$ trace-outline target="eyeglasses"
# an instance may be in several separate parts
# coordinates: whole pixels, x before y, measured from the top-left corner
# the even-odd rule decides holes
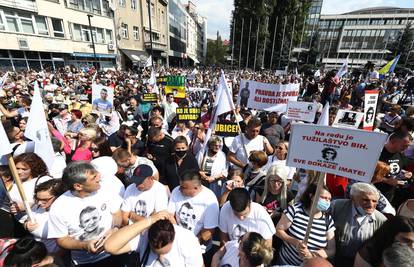
[[[284,182],[282,180],[278,179],[270,179],[270,182],[275,183],[283,184],[282,183]]]
[[[285,147],[277,146],[276,149],[281,150],[285,149],[283,148]]]
[[[90,148],[90,151],[93,152],[99,152],[99,149],[97,148]]]
[[[46,203],[50,201],[50,200],[54,198],[54,196],[52,196],[52,197],[44,199],[41,199],[37,197],[35,197],[35,201],[38,202]]]

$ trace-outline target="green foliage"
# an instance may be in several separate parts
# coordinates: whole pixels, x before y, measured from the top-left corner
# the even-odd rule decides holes
[[[213,65],[220,65],[225,64],[227,53],[227,48],[223,43],[220,35],[218,33],[217,36],[216,40],[207,40],[207,47],[206,64]]]
[[[401,56],[397,66],[404,68],[414,68],[414,53],[410,53],[411,47],[413,43],[414,33],[414,28],[412,24],[408,23],[404,29],[397,37],[394,42],[388,45],[388,49],[392,52],[386,56],[386,60],[392,60],[396,55],[400,54]]]

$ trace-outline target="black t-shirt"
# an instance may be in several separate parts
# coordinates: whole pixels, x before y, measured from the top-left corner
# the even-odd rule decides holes
[[[124,141],[124,139],[120,137],[119,136],[116,131],[115,133],[111,134],[108,138],[109,145],[112,147],[119,147],[123,145]]]
[[[275,195],[269,192],[268,192],[264,202],[262,204],[266,209],[268,211],[272,211],[281,212],[283,211],[281,207],[280,206],[281,199],[280,198],[281,195],[279,194]],[[289,191],[287,191],[287,203],[288,203],[294,198],[293,194]]]
[[[171,155],[174,151],[173,143],[173,139],[170,136],[166,135],[165,136],[162,140],[158,142],[154,142],[148,141],[147,146],[147,152],[157,159],[155,160],[157,161],[165,161],[165,158],[166,159],[171,156]]]
[[[181,165],[177,166],[175,155],[173,155],[169,158],[166,161],[163,171],[160,172],[160,182],[168,186],[171,191],[177,186],[179,185],[180,178],[186,170],[199,170],[198,164],[194,156],[188,151],[187,155],[185,156]]]
[[[409,160],[404,154],[400,153],[391,153],[384,147],[381,153],[379,160],[384,162],[388,164],[390,167],[390,177],[395,178],[399,175],[402,169],[407,168],[405,167],[409,165]]]

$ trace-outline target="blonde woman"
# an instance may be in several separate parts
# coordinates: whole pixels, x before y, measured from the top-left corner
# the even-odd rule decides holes
[[[289,143],[285,141],[281,141],[276,144],[274,151],[274,154],[268,157],[268,161],[266,166],[266,170],[270,168],[273,165],[277,164],[283,166],[283,168],[285,168],[288,175],[287,179],[288,179],[290,184],[296,171],[296,168],[287,166],[286,164],[286,160],[289,146]]]
[[[269,169],[266,176],[264,189],[262,194],[256,193],[256,202],[264,206],[276,224],[279,219],[281,214],[287,207],[294,197],[287,187],[288,174],[285,169],[283,165],[272,165]]]
[[[97,135],[96,130],[92,128],[84,128],[80,130],[78,134],[79,144],[74,153],[72,157],[72,161],[81,161],[79,160],[90,161],[92,158],[92,153],[90,149],[93,140]]]

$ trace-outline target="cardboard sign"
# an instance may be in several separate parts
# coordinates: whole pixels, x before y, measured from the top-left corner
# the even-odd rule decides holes
[[[178,108],[176,109],[177,121],[182,122],[195,121],[199,119],[200,115],[200,108]]]
[[[183,76],[167,76],[167,83],[165,87],[165,94],[172,93],[174,96],[174,98],[185,98],[186,94],[185,96],[186,89],[185,91],[185,77]]]
[[[230,122],[226,123],[218,123],[216,124],[214,134],[223,137],[234,137],[238,135],[239,133],[238,128],[239,128],[237,123],[233,123]]]
[[[263,83],[250,80],[241,80],[237,103],[243,107],[246,107],[254,109],[270,111],[285,112],[289,101],[296,101],[299,94],[299,84],[275,84]]]
[[[365,97],[364,102],[365,100],[364,110],[363,129],[365,130],[372,131],[374,126],[375,121],[375,117],[378,99],[378,91],[372,90],[367,90],[369,91],[365,91]]]
[[[361,122],[364,115],[362,112],[358,112],[340,109],[339,111],[338,109],[337,115],[332,125],[334,127],[340,127],[357,129],[359,126]]]
[[[158,98],[158,95],[155,93],[144,93],[142,96],[142,101],[145,102],[157,102]]]
[[[159,78],[158,76],[156,80],[157,84],[164,85],[164,87],[167,83],[167,77],[165,76],[160,76]]]
[[[308,124],[298,124],[294,123],[292,126],[287,161],[288,166],[335,174],[341,176],[368,183],[370,182],[380,154],[387,139],[387,135],[382,133],[350,129],[338,128]]]
[[[96,83],[92,84],[92,108],[94,112],[105,114],[109,114],[111,113],[113,109],[114,89],[111,87],[105,86],[101,84],[94,84]]]
[[[311,122],[314,122],[316,114],[316,112],[318,108],[316,103],[309,102],[305,102],[289,101],[287,105],[287,110],[286,114],[289,119],[296,120]]]

